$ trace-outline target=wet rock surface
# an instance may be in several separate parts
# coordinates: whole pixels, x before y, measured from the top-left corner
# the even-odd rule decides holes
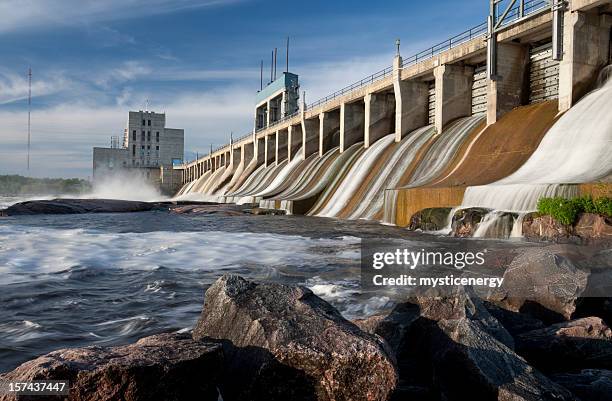
[[[107,199],[54,199],[52,200],[36,200],[23,202],[15,204],[2,211],[3,215],[8,216],[47,214],[73,214],[96,213],[116,213],[139,212],[155,210],[167,210],[168,205],[163,203],[149,202],[130,201]]]
[[[376,337],[367,334],[341,316],[337,310],[304,287],[295,287],[276,284],[257,284],[237,276],[225,275],[207,290],[203,312],[193,332],[194,339],[214,338],[224,340],[225,364],[224,379],[220,386],[223,398],[228,401],[248,399],[255,400],[385,400],[396,385],[396,372],[393,361],[384,343]]]
[[[540,369],[546,371],[565,371],[578,368],[599,368],[612,369],[612,330],[598,317],[588,317],[557,324],[523,333],[516,337],[516,344],[517,352],[529,360]]]
[[[0,380],[22,381],[43,380],[70,380],[70,393],[67,399],[72,401],[99,400],[123,400],[127,401],[148,400],[190,400],[217,401],[218,395],[216,384],[223,358],[220,344],[212,342],[195,342],[188,334],[162,334],[144,338],[131,345],[110,348],[92,347],[59,350],[25,363],[9,373],[0,375]],[[18,398],[0,395],[0,400],[41,400],[40,396],[18,396]],[[57,396],[45,399],[61,400],[65,398]]]
[[[453,217],[452,224],[452,230],[451,235],[458,237],[472,237],[478,225],[491,210],[484,208],[468,208],[457,211]]]
[[[552,380],[568,389],[583,401],[604,401],[612,399],[612,370],[592,369],[586,369],[579,372],[555,374],[551,376]]]

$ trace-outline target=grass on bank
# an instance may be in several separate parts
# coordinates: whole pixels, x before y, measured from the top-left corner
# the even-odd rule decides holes
[[[608,217],[612,217],[612,198],[604,197],[594,199],[588,196],[569,199],[559,197],[549,198],[543,198],[539,199],[537,207],[539,213],[552,216],[556,220],[565,225],[573,225],[580,213],[590,213],[599,214]]]
[[[48,195],[71,194],[79,194],[91,191],[91,184],[86,180],[75,178],[68,179],[56,178],[34,178],[17,175],[0,175],[0,195]]]

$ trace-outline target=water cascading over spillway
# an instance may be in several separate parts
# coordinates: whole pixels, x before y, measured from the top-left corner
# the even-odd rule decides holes
[[[330,187],[324,192],[316,206],[309,214],[313,214],[320,217],[336,217],[347,204],[366,176],[374,166],[378,158],[385,150],[389,146],[393,143],[396,134],[390,134],[380,139],[368,148],[363,151],[358,158],[356,158],[338,187]]]
[[[472,116],[461,118],[453,122],[441,133],[433,137],[427,136],[428,143],[422,143],[417,151],[412,154],[411,158],[415,159],[418,152],[423,148],[423,154],[420,159],[416,160],[416,166],[410,169],[404,167],[401,172],[402,175],[397,182],[392,185],[387,185],[380,195],[382,204],[380,208],[380,218],[384,224],[394,225],[396,220],[398,196],[401,189],[422,187],[429,184],[438,178],[457,154],[460,148],[474,133],[479,132],[484,125],[484,114],[476,114]],[[415,134],[411,133],[409,137]]]
[[[467,187],[462,206],[469,207],[477,206],[510,211],[531,211],[536,209],[538,199],[543,197],[560,196],[570,198],[578,195],[578,189],[576,184],[594,182],[610,182],[612,171],[612,99],[612,80],[607,79],[599,88],[587,95],[561,117],[546,134],[538,147],[524,165],[511,175],[490,185]],[[602,74],[609,74],[611,67],[607,67]]]
[[[385,189],[394,187],[398,184],[402,176],[424,144],[430,139],[434,132],[433,126],[428,126],[416,130],[410,133],[398,144],[396,144],[389,158],[383,162],[382,168],[378,171],[374,172],[373,178],[363,190],[358,192],[355,197],[360,199],[356,207],[350,210],[350,214],[345,215],[349,219],[373,219],[380,215],[383,205]]]
[[[269,197],[283,191],[296,177],[303,168],[304,160],[302,149],[300,146],[295,157],[280,170],[272,182],[271,182],[260,192],[254,196]]]

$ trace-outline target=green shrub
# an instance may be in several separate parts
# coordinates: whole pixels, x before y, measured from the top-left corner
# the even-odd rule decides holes
[[[562,224],[566,225],[570,225],[574,223],[579,213],[595,213],[610,217],[612,214],[612,198],[599,198],[594,200],[591,196],[586,196],[572,199],[567,199],[559,197],[551,198],[541,198],[538,202],[537,208],[540,213],[551,216]]]
[[[599,198],[594,201],[595,211],[597,213],[608,217],[612,217],[612,198]]]

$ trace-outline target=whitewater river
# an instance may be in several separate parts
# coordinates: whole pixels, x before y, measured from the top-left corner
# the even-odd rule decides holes
[[[0,372],[10,370],[23,361],[58,348],[89,345],[111,345],[128,343],[144,336],[160,332],[190,330],[200,315],[205,289],[224,273],[236,273],[253,279],[305,285],[333,304],[348,318],[363,317],[393,306],[393,301],[388,294],[362,291],[360,287],[360,240],[374,238],[401,242],[403,246],[415,248],[443,246],[463,249],[466,240],[429,236],[364,221],[352,222],[312,217],[284,216],[186,216],[157,212],[123,214],[19,216],[0,219]],[[485,241],[470,240],[470,244],[480,247],[515,252],[517,248],[534,245],[517,242]],[[4,198],[5,205],[15,201]]]

